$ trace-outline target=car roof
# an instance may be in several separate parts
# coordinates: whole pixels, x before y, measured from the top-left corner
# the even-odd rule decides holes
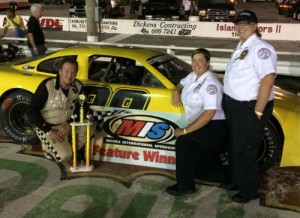
[[[136,59],[137,60],[142,59],[146,60],[152,57],[164,54],[166,53],[164,52],[152,49],[139,48],[129,47],[104,46],[99,45],[101,46],[78,46],[66,48],[58,51],[56,52],[61,53],[67,53],[68,55],[77,54],[82,54],[91,55],[95,54],[108,55],[112,55],[119,56]]]

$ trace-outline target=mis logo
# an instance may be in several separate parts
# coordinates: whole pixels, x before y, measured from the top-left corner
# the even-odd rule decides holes
[[[140,115],[134,114],[128,115],[120,115],[116,117],[111,118],[106,121],[103,126],[106,132],[111,135],[115,138],[128,140],[133,141],[152,143],[167,143],[175,139],[174,134],[174,129],[178,127],[177,125],[169,120],[163,118],[150,115]]]

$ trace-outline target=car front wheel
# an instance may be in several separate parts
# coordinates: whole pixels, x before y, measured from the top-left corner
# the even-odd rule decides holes
[[[17,91],[7,96],[4,100],[1,105],[0,112],[0,120],[1,126],[4,131],[9,137],[13,139],[19,143],[28,143],[28,144],[37,142],[38,140],[33,127],[29,122],[26,116],[26,111],[33,95],[29,93],[21,91]]]

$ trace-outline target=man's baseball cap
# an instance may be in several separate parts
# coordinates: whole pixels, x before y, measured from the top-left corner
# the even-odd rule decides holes
[[[244,10],[240,12],[239,12],[235,20],[234,19],[234,23],[236,23],[240,21],[246,21],[254,23],[258,23],[257,17],[255,13],[253,11],[249,10]]]

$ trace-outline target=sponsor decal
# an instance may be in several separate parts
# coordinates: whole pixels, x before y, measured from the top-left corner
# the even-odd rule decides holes
[[[155,144],[161,144],[165,143],[167,144],[175,140],[174,129],[177,128],[177,125],[166,119],[156,116],[151,115],[127,114],[122,114],[109,119],[103,124],[103,127],[108,134],[114,138],[121,140],[121,144],[126,144],[136,146],[154,147]]]
[[[23,70],[32,70],[36,68],[33,66],[26,66],[28,65],[22,67]]]

